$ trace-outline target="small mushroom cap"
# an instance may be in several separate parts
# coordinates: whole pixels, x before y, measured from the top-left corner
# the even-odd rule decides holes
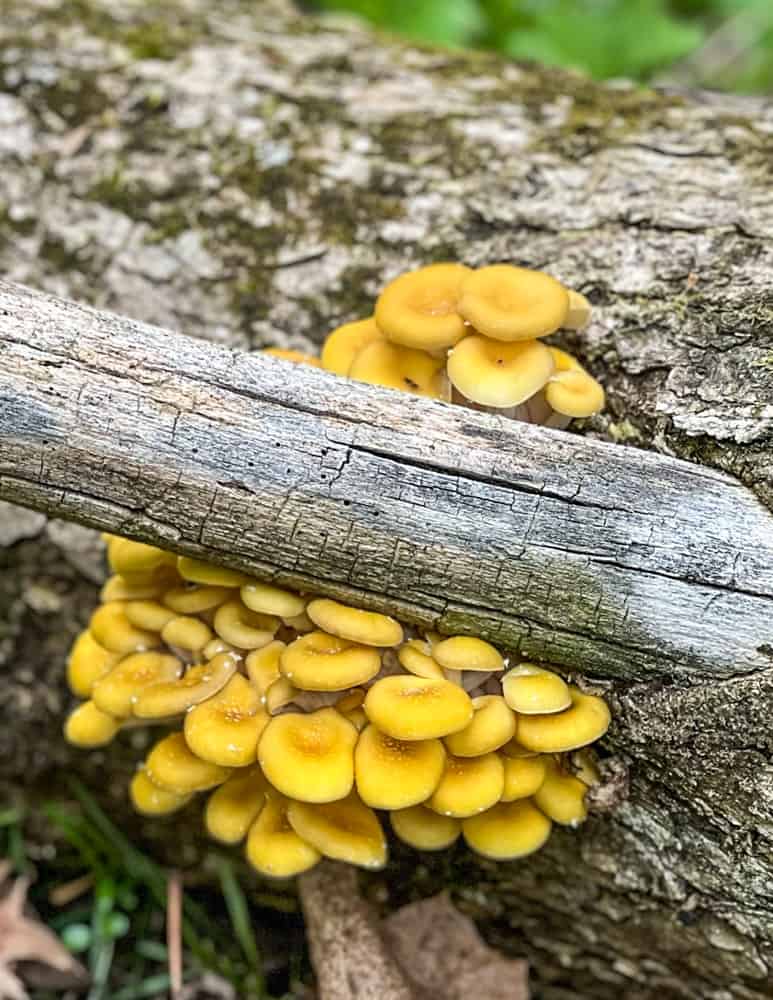
[[[545,273],[503,264],[482,268],[469,274],[462,284],[458,311],[480,333],[500,341],[521,341],[544,336],[554,332],[564,324],[569,308],[569,294],[562,284]]]
[[[158,633],[138,628],[130,623],[126,616],[126,602],[116,601],[99,606],[91,616],[89,629],[97,643],[107,650],[124,655],[129,653],[153,649],[160,645]]]
[[[361,732],[355,751],[355,776],[359,795],[368,806],[380,809],[400,809],[424,802],[432,795],[442,778],[446,755],[441,741],[437,739],[406,741],[397,740],[381,732],[372,723]]]
[[[471,699],[475,715],[466,728],[446,737],[445,744],[449,751],[456,756],[465,757],[476,757],[498,749],[511,740],[516,732],[516,717],[501,695],[484,695]]]
[[[507,802],[530,797],[539,789],[545,777],[547,757],[542,755],[514,758],[502,756],[504,768],[504,790],[502,796],[502,801]]]
[[[323,368],[340,376],[347,376],[355,357],[372,342],[385,339],[384,333],[378,327],[373,317],[345,324],[330,333],[324,343],[321,356],[321,363]]]
[[[421,639],[415,638],[409,640],[400,646],[397,655],[401,666],[415,676],[430,678],[443,679],[445,675],[441,666],[434,660],[430,643]]]
[[[100,601],[104,604],[116,601],[122,601],[158,598],[168,588],[173,585],[172,578],[178,578],[172,567],[167,567],[168,573],[158,572],[150,578],[134,579],[129,579],[119,575],[110,576],[100,591]]]
[[[71,712],[65,723],[64,734],[67,741],[76,746],[84,748],[92,748],[104,746],[110,743],[120,728],[120,721],[98,709],[92,700],[84,702]]]
[[[195,615],[218,607],[234,594],[233,588],[208,585],[199,585],[187,583],[167,590],[163,595],[162,601],[166,606],[180,615]]]
[[[553,822],[574,827],[583,822],[587,817],[587,808],[585,798],[588,788],[580,779],[565,772],[553,758],[547,757],[545,761],[546,771],[544,780],[534,795],[534,802]]]
[[[315,626],[304,610],[301,614],[293,616],[282,616],[282,621],[284,625],[300,634],[304,634],[314,630]]]
[[[547,346],[553,358],[555,366],[555,372],[574,371],[583,371],[585,370],[577,359],[569,353],[552,345]]]
[[[239,661],[243,656],[243,651],[226,642],[219,637],[214,637],[205,645],[201,651],[201,658],[205,663],[222,653],[230,653]]]
[[[377,650],[322,631],[316,631],[300,637],[290,643],[280,656],[280,669],[283,675],[297,687],[308,691],[340,691],[366,682],[377,675],[381,667],[381,656]]]
[[[130,783],[129,789],[131,802],[136,811],[147,816],[160,816],[170,814],[180,809],[192,799],[192,794],[179,795],[154,784],[143,769],[139,769],[135,774]]]
[[[236,772],[214,791],[209,797],[204,815],[206,828],[210,836],[224,843],[235,844],[243,840],[263,807],[270,787],[258,765]]]
[[[449,399],[449,394],[444,369],[444,359],[435,357],[424,351],[401,346],[381,340],[369,344],[357,356],[350,367],[349,378],[434,399]]]
[[[571,706],[562,712],[548,715],[520,715],[518,721],[518,741],[524,748],[544,753],[555,753],[573,750],[593,742],[605,734],[611,721],[609,709],[602,698],[582,693],[574,687],[570,687]]]
[[[365,711],[368,717],[381,731],[398,740],[423,740],[443,737],[466,727],[473,717],[473,707],[469,696],[458,686],[446,680],[416,677],[409,675],[393,675],[378,680],[369,690],[364,703]]]
[[[379,820],[375,813],[355,795],[351,794],[346,799],[325,804],[312,804],[292,800],[288,806],[288,820],[293,828],[305,842],[312,844],[322,855],[368,869],[379,869],[385,865],[387,857],[386,840]]]
[[[248,861],[261,875],[277,878],[288,878],[300,874],[314,866],[321,858],[321,854],[315,848],[300,837],[290,825],[287,813],[289,803],[274,793],[268,797],[264,806],[250,828],[248,833],[245,853]]]
[[[67,663],[67,682],[73,694],[83,698],[88,698],[95,682],[109,671],[121,658],[121,654],[112,652],[101,646],[88,629],[80,633],[70,651]]]
[[[229,769],[201,759],[194,754],[188,746],[182,732],[174,732],[156,743],[150,752],[145,763],[145,770],[149,779],[158,786],[179,795],[185,795],[211,788],[223,783],[231,773]]]
[[[174,656],[153,651],[141,653],[131,654],[124,658],[93,685],[92,698],[96,706],[102,711],[116,718],[126,718],[132,715],[133,705],[140,690],[155,683],[176,680],[183,672],[183,663]]]
[[[507,672],[502,681],[503,692],[506,702],[512,709],[520,714],[528,715],[560,712],[569,707],[571,703],[569,687],[560,676],[535,664],[523,662],[517,665]]]
[[[245,665],[248,676],[258,692],[261,699],[265,704],[266,695],[272,684],[280,678],[280,656],[286,648],[286,644],[277,639],[259,649],[253,650],[246,656]]]
[[[519,743],[516,737],[500,748],[500,752],[506,756],[514,759],[531,758],[539,756],[538,752],[532,750],[528,750]]]
[[[333,708],[324,708],[308,714],[288,713],[272,718],[262,735],[258,750],[258,758],[265,775],[274,787],[287,796],[303,801],[319,803],[334,801],[345,797],[351,792],[354,781],[354,749],[358,735],[356,728]]]
[[[403,630],[401,625],[394,619],[386,615],[357,609],[329,599],[317,599],[310,602],[306,610],[312,621],[321,629],[328,633],[353,642],[371,646],[387,647],[398,645],[403,639]]]
[[[235,673],[221,690],[210,698],[190,709],[186,715],[184,725],[185,740],[192,751],[201,759],[227,767],[242,767],[253,763],[257,758],[257,748],[259,739],[269,722],[269,717],[262,705],[259,693],[241,673]]]
[[[390,823],[396,835],[403,841],[416,849],[430,851],[447,849],[457,840],[461,831],[461,822],[453,817],[439,815],[422,804],[390,812]]]
[[[442,640],[434,645],[432,649],[432,656],[443,667],[449,670],[498,672],[504,669],[504,661],[497,649],[489,643],[481,639],[468,636],[454,636]]]
[[[253,581],[241,587],[240,593],[241,599],[246,607],[252,611],[281,618],[298,616],[303,613],[306,605],[305,599],[290,591],[259,581]]]
[[[238,658],[230,653],[221,653],[206,663],[189,668],[181,678],[171,681],[157,683],[141,690],[137,695],[133,705],[133,715],[139,718],[152,719],[166,718],[185,712],[193,706],[211,697],[222,689],[237,669]]]
[[[124,538],[115,536],[108,544],[108,561],[113,571],[117,574],[129,577],[133,575],[151,574],[163,566],[175,564],[176,558],[173,554],[156,547]]]
[[[569,308],[566,316],[562,324],[565,329],[579,331],[585,328],[590,321],[592,310],[589,300],[582,294],[573,290],[568,290],[569,304]]]
[[[260,648],[271,642],[281,622],[277,616],[258,613],[246,607],[238,596],[220,605],[215,612],[213,626],[218,635],[227,642],[243,649],[253,649]]]
[[[294,363],[309,365],[315,367],[322,367],[320,359],[312,355],[297,350],[272,347],[265,349],[261,352],[277,358]]]
[[[522,403],[543,388],[554,371],[554,363],[548,347],[536,340],[502,343],[480,335],[473,335],[466,338],[450,352],[447,364],[447,375],[454,387],[468,400],[492,408],[508,408]]]
[[[461,818],[475,815],[491,807],[500,800],[504,786],[504,769],[502,761],[496,753],[490,753],[476,757],[456,757],[449,755],[446,760],[445,770],[438,786],[427,804],[433,810],[441,815]]]
[[[131,624],[139,628],[160,633],[166,624],[177,616],[176,613],[155,599],[143,599],[141,600],[129,600],[125,606],[126,617]]]
[[[177,571],[183,579],[196,583],[221,587],[240,587],[245,584],[251,582],[251,578],[241,572],[219,566],[187,556],[180,556],[177,560]]]
[[[457,309],[461,285],[470,273],[470,269],[457,263],[441,263],[401,275],[386,286],[377,300],[375,308],[375,321],[390,341],[407,347],[433,351],[449,347],[457,343],[467,332],[464,322]]]
[[[286,678],[281,676],[271,684],[267,690],[263,699],[267,710],[270,715],[274,715],[284,707],[292,702],[298,694],[299,690]]]
[[[547,403],[557,412],[573,418],[589,417],[601,411],[605,403],[605,393],[603,387],[588,373],[583,370],[572,370],[568,371],[559,371],[550,377],[544,390]]]
[[[550,835],[551,821],[528,799],[521,799],[513,802],[499,803],[486,812],[464,820],[462,824],[462,834],[469,847],[480,855],[496,860],[508,860],[527,856],[542,847]]]
[[[194,616],[175,616],[161,629],[161,638],[169,645],[198,654],[213,637],[213,632],[206,623]]]

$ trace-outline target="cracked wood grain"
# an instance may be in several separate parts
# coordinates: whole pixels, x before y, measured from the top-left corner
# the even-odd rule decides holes
[[[325,372],[216,346],[6,283],[0,283],[0,497],[46,513],[195,555],[311,592],[337,595],[436,629],[482,634],[519,653],[591,675],[602,658],[608,676],[678,678],[693,672],[737,675],[771,666],[767,649],[773,641],[773,517],[745,487],[725,475],[664,457],[341,380]]]

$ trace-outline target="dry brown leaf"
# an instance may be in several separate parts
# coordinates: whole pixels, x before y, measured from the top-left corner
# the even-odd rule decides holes
[[[446,891],[430,898],[404,907],[383,921],[383,933],[391,952],[406,975],[421,993],[436,1000],[465,1000],[472,996],[495,1000],[529,1000],[528,967],[526,960],[507,958],[484,942],[472,921],[457,910]]]
[[[38,963],[53,969],[72,980],[71,986],[81,986],[89,980],[86,971],[73,957],[54,934],[36,919],[24,913],[29,880],[21,877],[9,882],[11,866],[8,861],[0,861],[0,1000],[28,1000],[28,994],[22,981],[16,970],[17,963],[24,962]]]

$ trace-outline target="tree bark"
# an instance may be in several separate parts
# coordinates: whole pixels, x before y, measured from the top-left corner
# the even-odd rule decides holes
[[[500,260],[546,269],[593,300],[596,318],[587,332],[560,338],[608,388],[609,409],[587,426],[585,435],[693,461],[699,484],[727,482],[709,469],[730,473],[773,509],[773,305],[770,297],[773,221],[769,171],[773,105],[760,99],[654,92],[623,84],[604,87],[555,71],[504,64],[493,57],[411,48],[379,40],[359,28],[301,20],[284,3],[173,1],[160,7],[93,0],[62,4],[0,2],[0,269],[11,279],[231,347],[313,346],[337,323],[368,314],[380,285],[397,272],[432,260],[459,259],[473,265]],[[737,617],[727,613],[701,645],[697,666],[664,656],[657,669],[637,662],[624,669],[614,649],[588,655],[582,670],[606,689],[616,720],[605,747],[630,769],[631,797],[610,815],[593,817],[580,831],[558,831],[542,852],[520,864],[494,865],[463,851],[428,860],[396,846],[389,869],[375,878],[393,906],[449,885],[492,942],[529,958],[537,997],[646,998],[661,996],[753,999],[773,996],[773,805],[771,711],[773,704],[773,627],[758,619],[751,660],[727,652],[739,633]],[[10,507],[0,516],[0,767],[13,795],[35,780],[51,788],[60,767],[79,767],[102,787],[106,769],[128,768],[140,750],[129,741],[107,754],[76,754],[61,743],[64,650],[88,616],[103,569],[100,544],[93,532]],[[169,827],[144,822],[135,827],[163,850]],[[753,553],[737,563],[735,580],[764,569]],[[696,636],[727,598],[694,613]],[[113,811],[127,814],[118,778]],[[193,823],[189,817],[172,826],[176,839]],[[566,433],[564,447],[584,447],[582,438]],[[546,595],[534,594],[534,607],[551,607]],[[555,630],[556,658],[567,651]]]

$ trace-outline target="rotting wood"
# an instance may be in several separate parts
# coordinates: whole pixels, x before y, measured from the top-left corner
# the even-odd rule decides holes
[[[765,668],[773,636],[773,518],[751,492],[728,476],[665,457],[350,382],[320,371],[215,346],[2,282],[0,289],[0,497],[60,517],[219,562],[308,591],[336,595],[447,632],[482,634],[515,651],[589,674],[603,658],[607,676],[670,675],[698,671],[727,676]]]

